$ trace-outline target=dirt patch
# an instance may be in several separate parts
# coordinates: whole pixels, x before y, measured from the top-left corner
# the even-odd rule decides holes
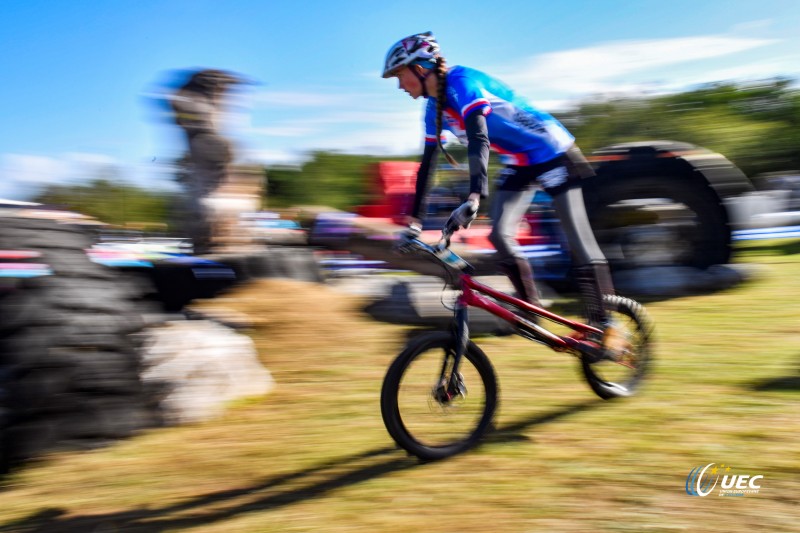
[[[367,303],[361,298],[334,291],[321,284],[293,280],[263,279],[242,285],[224,296],[194,303],[191,307],[201,312],[205,310],[225,320],[225,310],[231,311],[227,315],[246,327],[246,332],[252,336],[257,344],[262,344],[271,353],[296,354],[300,351],[307,353],[317,350],[329,351],[338,347],[344,348],[358,342],[364,342],[372,330],[381,330],[381,325],[375,323],[362,310]]]

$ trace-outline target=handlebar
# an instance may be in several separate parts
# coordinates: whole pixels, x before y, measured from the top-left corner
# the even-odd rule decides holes
[[[441,231],[443,236],[435,246],[428,245],[415,237],[419,234],[420,228],[416,228],[414,238],[406,240],[396,247],[399,252],[408,252],[412,250],[418,250],[430,254],[447,267],[469,273],[474,271],[473,267],[467,262],[449,249],[451,236],[461,228],[468,228],[476,216],[478,208],[475,201],[466,201],[460,207],[453,211]]]
[[[428,244],[416,238],[405,242],[399,249],[402,252],[419,251],[430,255],[447,267],[460,271],[468,273],[472,273],[474,269],[469,263],[450,249],[450,242],[452,235],[460,228],[449,219],[442,230],[442,236],[438,242],[434,245]]]

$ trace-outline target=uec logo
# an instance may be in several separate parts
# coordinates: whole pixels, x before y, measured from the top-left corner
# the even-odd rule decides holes
[[[716,463],[711,463],[703,467],[699,466],[691,470],[687,477],[685,487],[687,494],[694,496],[706,497],[713,491],[720,479],[718,472],[719,468],[713,468],[707,476],[706,473]],[[765,476],[762,475],[750,476],[748,475],[723,475],[722,479],[720,495],[734,495],[729,493],[738,493],[735,495],[743,495],[746,491],[749,493],[757,493],[761,486],[755,482]]]

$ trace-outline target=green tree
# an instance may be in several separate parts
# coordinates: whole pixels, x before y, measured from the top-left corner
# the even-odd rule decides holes
[[[276,208],[298,205],[323,205],[340,209],[348,210],[355,206],[368,202],[373,192],[367,170],[371,164],[388,158],[379,156],[346,154],[320,151],[312,153],[309,160],[299,167],[271,167],[267,169],[267,191],[266,206]],[[408,160],[415,157],[396,158]]]
[[[84,185],[58,186],[49,186],[33,200],[41,203],[60,206],[96,218],[101,222],[122,226],[130,223],[147,225],[165,224],[170,197],[168,193],[156,193],[132,186],[116,183],[103,179],[98,179]]]
[[[632,141],[671,140],[689,142],[715,151],[727,157],[749,175],[766,172],[800,168],[800,93],[787,79],[776,79],[758,83],[742,84],[726,83],[705,85],[683,93],[647,98],[631,98],[608,101],[591,101],[583,103],[575,110],[559,116],[575,135],[580,146],[587,153],[607,145]]]

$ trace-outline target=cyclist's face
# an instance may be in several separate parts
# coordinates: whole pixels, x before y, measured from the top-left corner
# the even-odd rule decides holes
[[[398,83],[398,88],[403,90],[409,94],[412,98],[416,99],[423,94],[422,84],[416,75],[411,71],[409,67],[405,67],[397,73]]]

